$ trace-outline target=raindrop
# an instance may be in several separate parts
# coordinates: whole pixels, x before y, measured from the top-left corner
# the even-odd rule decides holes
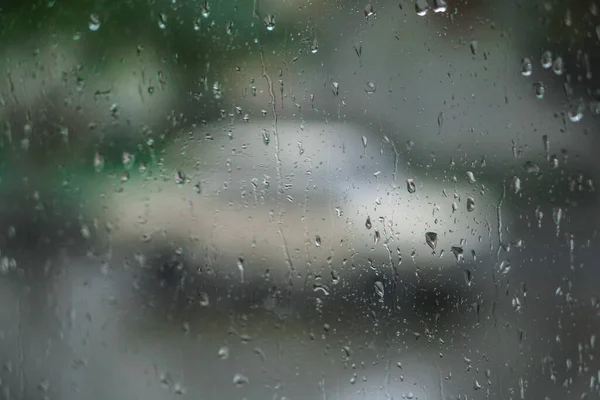
[[[470,212],[474,211],[475,207],[475,202],[473,198],[472,197],[468,197],[467,199],[466,206],[468,212]]]
[[[436,251],[435,250],[437,243],[438,234],[434,232],[426,232],[425,236],[426,240],[426,242],[432,250]]]
[[[372,93],[376,92],[376,86],[374,82],[370,81],[369,81],[366,83],[365,90],[367,93]]]
[[[99,15],[95,13],[92,13],[90,16],[90,20],[88,26],[89,26],[89,30],[93,32],[97,31],[100,28],[101,24]]]
[[[161,13],[159,14],[158,25],[161,30],[167,29],[166,28],[167,17],[165,13]]]
[[[374,245],[377,245],[380,239],[380,234],[378,230],[375,230],[374,235]]]
[[[526,77],[531,76],[533,67],[530,59],[526,57],[527,58],[523,58],[521,66],[521,74]]]
[[[372,225],[371,220],[369,215],[366,220],[366,221],[365,225],[367,229],[371,229]]]
[[[554,61],[552,67],[553,72],[557,75],[559,76],[563,74],[564,72],[564,62],[562,58],[563,57],[557,57]]]
[[[417,0],[415,3],[415,10],[418,16],[424,16],[428,13],[429,7],[426,1],[424,0]]]
[[[467,269],[464,272],[465,283],[470,287],[472,283],[472,276],[471,271]]]
[[[315,38],[312,43],[310,47],[311,53],[315,54],[317,53],[319,48],[318,42],[319,41]]]
[[[447,4],[445,0],[434,0],[433,5],[433,11],[436,13],[441,13],[446,12],[447,8]]]
[[[544,82],[538,81],[533,84],[535,96],[539,99],[543,99],[545,94],[545,87],[543,83]]]
[[[262,134],[263,143],[266,145],[269,145],[270,141],[270,131],[266,129],[263,129]]]
[[[466,172],[467,179],[470,184],[472,184],[476,182],[475,176],[474,176],[473,172],[469,171]]]
[[[202,17],[207,18],[209,17],[210,13],[210,7],[207,1],[206,1],[201,5],[201,9],[200,7]]]
[[[549,161],[551,168],[555,169],[556,168],[557,168],[559,164],[559,160],[557,156],[553,154],[553,155],[550,156]]]
[[[367,137],[363,135],[361,139],[362,141],[363,146],[366,150],[367,145],[367,141],[368,141]]]
[[[552,67],[553,61],[553,56],[551,51],[547,50],[542,53],[541,58],[541,64],[544,69],[548,69]]]
[[[180,185],[185,183],[186,179],[185,175],[182,171],[178,170],[177,170],[175,174],[175,182]]]
[[[464,258],[464,251],[462,247],[460,246],[452,246],[451,249],[452,254],[454,255],[457,261],[462,261]]]
[[[313,287],[313,292],[320,292],[325,296],[329,296],[330,292],[329,288],[325,285],[321,284],[315,284]]]
[[[245,270],[244,263],[244,259],[240,257],[237,261],[237,267],[240,273],[240,279],[243,284],[244,282],[244,274]]]
[[[135,160],[135,156],[132,154],[128,152],[123,152],[122,157],[122,162],[124,166],[127,170],[131,169],[134,164]]]
[[[264,19],[264,23],[267,30],[269,31],[273,31],[275,28],[275,17],[272,15],[267,15]]]
[[[223,346],[219,348],[218,353],[217,353],[219,358],[223,360],[227,359],[229,356],[229,349],[227,346]]]
[[[218,100],[219,99],[221,99],[222,95],[222,89],[220,83],[217,81],[216,80],[213,84],[213,97]]]
[[[96,172],[101,172],[103,169],[105,164],[104,157],[98,153],[95,153],[93,164]]]
[[[535,163],[531,161],[527,161],[523,166],[523,169],[528,173],[538,173],[541,171],[540,170],[539,166]]]
[[[364,11],[364,16],[367,18],[369,18],[375,15],[375,11],[373,5],[370,3],[366,5]]]
[[[336,96],[339,94],[339,82],[333,81],[331,82],[333,94]]]
[[[512,185],[511,183],[512,190],[515,194],[520,192],[519,191],[521,190],[521,180],[516,176],[515,175],[512,179]]]
[[[385,292],[384,286],[382,282],[380,281],[376,281],[374,284],[374,290],[376,294],[381,300],[384,298]]]
[[[249,379],[245,376],[241,374],[237,373],[239,374],[235,374],[233,378],[233,382],[237,387],[243,386],[249,383]]]
[[[585,105],[581,101],[574,110],[569,110],[567,114],[568,117],[570,121],[576,123],[576,122],[580,122],[583,118],[583,112],[585,108]]]
[[[478,42],[474,40],[470,42],[470,49],[473,56],[475,56],[477,53],[478,46]]]
[[[414,180],[409,178],[408,180],[407,178],[407,188],[408,192],[412,194],[416,192],[416,185],[414,181]]]
[[[315,246],[319,248],[321,247],[321,237],[317,235],[315,238]]]

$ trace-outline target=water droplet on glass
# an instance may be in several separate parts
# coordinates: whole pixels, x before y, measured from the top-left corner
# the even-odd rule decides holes
[[[424,16],[428,13],[429,7],[426,1],[427,0],[417,0],[415,3],[415,10],[418,16]]]
[[[213,97],[218,100],[219,99],[221,99],[222,95],[222,89],[220,83],[217,81],[216,80],[213,84]]]
[[[473,56],[475,56],[477,53],[478,46],[478,42],[474,40],[470,42],[470,49]]]
[[[229,356],[229,349],[227,346],[223,346],[219,348],[218,353],[217,353],[219,358],[223,360],[227,359]]]
[[[336,96],[339,94],[339,83],[335,81],[333,81],[331,82],[333,94]]]
[[[570,27],[572,24],[572,19],[571,10],[569,9],[567,9],[565,13],[564,20],[566,26]]]
[[[183,171],[177,170],[175,174],[175,182],[180,185],[184,184],[186,180],[185,173],[184,175]]]
[[[201,6],[200,8],[202,17],[207,18],[209,17],[210,13],[210,7],[207,1],[205,1]]]
[[[325,296],[329,296],[330,292],[329,288],[326,285],[322,284],[315,284],[313,287],[313,292],[320,292]]]
[[[365,225],[367,229],[371,229],[372,225],[370,217],[368,216],[366,220],[366,221]]]
[[[163,13],[160,13],[159,16],[158,20],[158,24],[159,28],[163,30],[166,29],[167,16]]]
[[[538,173],[541,171],[540,170],[539,166],[535,163],[531,161],[527,161],[523,166],[523,169],[528,173]]]
[[[544,82],[538,81],[533,84],[534,92],[537,98],[539,99],[543,99],[545,94],[545,87],[543,83]]]
[[[468,212],[470,212],[474,211],[475,207],[475,202],[473,198],[472,197],[468,197],[467,199],[466,206]]]
[[[434,0],[433,3],[433,11],[436,13],[441,13],[446,12],[447,8],[447,4],[445,0]]]
[[[464,251],[462,247],[460,246],[452,246],[451,249],[452,254],[454,255],[457,261],[460,261],[464,259]]]
[[[90,20],[88,26],[89,26],[89,30],[93,32],[97,31],[100,28],[101,24],[99,15],[95,13],[92,13],[90,16]]]
[[[412,194],[416,192],[416,185],[414,181],[414,180],[409,178],[408,180],[407,178],[407,188],[408,192]]]
[[[365,90],[367,93],[372,93],[376,92],[376,86],[374,82],[370,81],[369,81],[366,83]]]
[[[557,57],[554,61],[552,67],[553,72],[557,75],[559,76],[563,74],[564,72],[564,62],[562,58],[563,57]]]
[[[319,48],[318,42],[319,41],[315,38],[312,43],[310,47],[310,49],[311,53],[315,54],[317,53]]]
[[[270,141],[270,131],[266,129],[263,129],[262,134],[263,143],[266,145],[269,145]]]
[[[362,141],[363,146],[366,150],[368,140],[366,136],[363,135],[361,139]]]
[[[104,159],[104,157],[98,153],[95,153],[93,164],[94,164],[94,168],[96,172],[101,172],[103,169],[105,164]]]
[[[471,271],[467,269],[464,272],[465,283],[470,287],[472,283],[472,276]]]
[[[377,296],[381,299],[383,299],[385,294],[384,287],[383,283],[380,281],[376,281],[374,284],[374,289]]]
[[[321,237],[317,235],[315,238],[315,246],[319,248],[321,247]]]
[[[426,240],[426,242],[432,250],[436,251],[435,250],[437,243],[438,234],[434,232],[426,232],[425,236]]]
[[[474,176],[473,172],[469,171],[466,172],[467,179],[470,184],[472,184],[476,182],[475,176]]]
[[[553,155],[550,156],[549,161],[551,168],[555,169],[556,168],[559,166],[559,160],[557,156],[553,154]]]
[[[585,108],[585,106],[582,102],[578,104],[574,110],[569,110],[567,114],[568,117],[570,121],[576,123],[576,122],[580,122],[583,118],[583,112]]]
[[[373,5],[370,3],[366,5],[364,11],[364,16],[367,18],[371,17],[375,15],[375,11]]]
[[[533,67],[530,59],[526,57],[527,58],[523,58],[521,66],[521,74],[526,77],[531,76]]]
[[[512,179],[512,183],[511,185],[513,193],[519,193],[519,192],[521,189],[521,180],[516,176],[515,175]]]
[[[235,374],[233,378],[233,383],[237,386],[243,386],[249,383],[249,379],[244,375],[237,373],[239,374]]]
[[[132,168],[134,164],[135,160],[135,156],[132,154],[128,152],[123,152],[122,157],[122,162],[126,170],[127,169],[128,170]]]
[[[544,69],[548,69],[552,66],[553,62],[553,56],[551,51],[547,50],[542,53],[541,58],[541,64]]]
[[[269,31],[273,31],[275,28],[275,17],[272,15],[267,15],[264,19],[264,23],[267,30]]]
[[[380,234],[378,230],[375,230],[374,235],[374,245],[377,245],[380,239]]]

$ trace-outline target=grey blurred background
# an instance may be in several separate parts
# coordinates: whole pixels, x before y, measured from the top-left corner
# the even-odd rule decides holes
[[[5,399],[158,399],[184,397],[199,399],[567,399],[599,397],[600,373],[596,347],[598,324],[598,199],[596,194],[599,100],[597,68],[600,27],[597,4],[589,1],[360,2],[342,1],[67,1],[1,2],[0,163],[0,395]]]

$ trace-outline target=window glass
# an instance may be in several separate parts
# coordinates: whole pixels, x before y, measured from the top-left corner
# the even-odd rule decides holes
[[[599,75],[600,16],[596,1],[349,0],[126,0],[5,0],[0,11],[0,399],[438,399],[580,399],[600,396],[598,273],[600,210],[597,194],[600,102]]]

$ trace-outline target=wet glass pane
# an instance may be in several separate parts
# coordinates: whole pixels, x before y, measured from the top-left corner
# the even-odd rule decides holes
[[[102,0],[4,0],[0,12],[0,399],[439,399],[579,399],[600,397],[598,266],[600,205],[597,193],[600,109],[600,11],[595,0],[415,0],[361,2],[346,0]]]

